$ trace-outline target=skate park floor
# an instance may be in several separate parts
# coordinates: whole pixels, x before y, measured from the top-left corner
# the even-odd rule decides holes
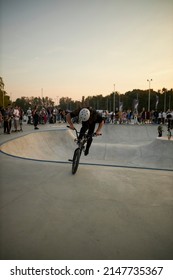
[[[34,130],[32,125],[23,124],[23,132],[0,135],[1,154],[0,185],[0,260],[7,260],[103,260],[169,260],[173,258],[173,221],[172,217],[173,211],[173,140],[168,141],[166,135],[166,125],[164,129],[163,137],[157,139],[157,125],[113,125],[107,124],[103,127],[102,136],[94,138],[88,157],[82,156],[79,168],[75,175],[71,175],[71,165],[68,159],[72,157],[76,145],[74,141],[74,132],[66,128],[66,124],[57,124],[40,125],[38,130]]]

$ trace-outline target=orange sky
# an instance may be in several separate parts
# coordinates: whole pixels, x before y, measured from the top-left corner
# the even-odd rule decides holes
[[[114,89],[121,93],[135,89],[147,89],[149,85],[146,79],[152,79],[151,86],[155,91],[164,87],[168,89],[173,88],[173,0],[148,0],[144,1],[134,0],[130,1],[126,0],[92,0],[86,1],[66,0],[62,1],[52,0],[32,0],[28,1],[16,0],[1,0],[1,26],[0,30],[1,40],[1,49],[0,53],[1,69],[1,75],[5,84],[5,90],[11,95],[13,100],[22,96],[48,96],[54,99],[67,96],[80,101],[82,95],[87,96],[102,94],[103,96],[111,93]]]

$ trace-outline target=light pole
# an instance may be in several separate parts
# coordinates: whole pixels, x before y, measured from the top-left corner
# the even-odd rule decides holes
[[[166,112],[166,91],[165,89],[164,96],[164,112]]]
[[[119,112],[120,110],[120,92],[119,94]]]
[[[150,84],[152,80],[153,79],[147,79],[147,80],[149,83],[149,89],[148,102],[148,112],[150,112]]]

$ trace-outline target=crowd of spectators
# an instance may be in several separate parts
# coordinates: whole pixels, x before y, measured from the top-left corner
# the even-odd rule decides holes
[[[161,111],[159,112],[156,110],[152,110],[151,112],[147,112],[144,107],[141,112],[129,110],[125,111],[118,111],[118,109],[115,113],[113,112],[110,113],[106,111],[103,111],[101,112],[104,117],[105,117],[105,121],[106,123],[119,124],[138,124],[136,125],[145,124],[160,124],[167,125],[170,121],[171,128],[173,128],[172,126],[173,116],[173,110],[172,112],[169,108],[166,112]]]
[[[13,106],[7,106],[7,108],[1,108],[0,113],[0,126],[3,130],[3,132],[8,134],[12,132],[18,132],[23,130],[22,126],[23,122],[27,123],[29,125],[34,125],[34,129],[38,129],[38,125],[50,123],[50,124],[66,122],[66,115],[69,111],[63,110],[59,108],[55,107],[41,108],[41,109],[36,106],[33,108],[30,107],[25,113],[19,106],[11,107]],[[129,110],[124,111],[120,111],[116,110],[115,112],[110,112],[103,110],[99,110],[105,120],[105,124],[134,124],[138,125],[145,124],[157,124],[168,125],[168,128],[173,129],[173,113],[170,109],[165,112],[154,110],[147,112],[144,107],[141,112]]]
[[[9,105],[5,108],[2,108],[0,111],[0,128],[3,128],[3,132],[9,134],[12,132],[16,132],[23,131],[22,125],[23,123],[23,118],[24,114],[23,109],[17,106],[13,107]]]
[[[66,122],[66,117],[67,111],[59,109],[55,107],[42,108],[40,109],[36,106],[33,108],[29,107],[27,111],[25,113],[19,106],[15,106],[13,107],[10,105],[5,108],[1,108],[0,111],[0,127],[3,131],[4,134],[9,134],[12,132],[19,132],[23,131],[23,126],[22,126],[24,122],[30,125],[34,125],[34,129],[38,129],[38,124],[54,123],[59,122]]]
[[[48,123],[52,124],[58,122],[66,122],[66,115],[68,111],[63,110],[55,107],[50,107],[46,108],[44,107],[39,110],[37,107],[38,121],[39,124],[44,124]],[[31,108],[28,109],[25,116],[26,119],[28,124],[33,124],[34,122],[34,111],[36,108],[35,106],[34,110],[31,110]]]

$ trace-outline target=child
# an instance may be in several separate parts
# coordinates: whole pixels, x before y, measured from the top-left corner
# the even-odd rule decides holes
[[[162,137],[162,135],[163,129],[161,123],[158,127],[158,137]]]

